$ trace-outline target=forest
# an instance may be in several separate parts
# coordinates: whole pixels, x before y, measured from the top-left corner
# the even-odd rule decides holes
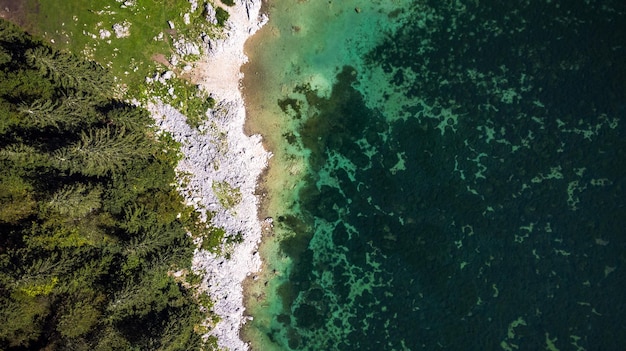
[[[0,18],[0,350],[194,350],[203,348],[202,334],[211,302],[195,291],[200,278],[189,270],[195,246],[189,234],[199,230],[198,213],[185,204],[176,187],[175,167],[180,157],[177,144],[167,135],[156,130],[147,111],[116,98],[114,79],[102,66],[50,47]]]

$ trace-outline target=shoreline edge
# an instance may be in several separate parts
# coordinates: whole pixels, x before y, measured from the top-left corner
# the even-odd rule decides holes
[[[210,219],[211,224],[224,229],[227,236],[242,238],[241,242],[225,244],[223,251],[227,251],[227,255],[196,249],[192,266],[194,271],[202,272],[204,276],[200,291],[209,295],[214,303],[212,310],[221,319],[214,325],[207,325],[210,330],[204,337],[215,337],[220,348],[233,351],[249,350],[250,346],[240,337],[240,330],[250,317],[245,315],[243,289],[244,279],[261,270],[261,259],[257,249],[261,241],[263,224],[258,215],[259,198],[256,193],[261,174],[266,169],[271,153],[265,150],[260,135],[245,135],[244,128],[247,116],[241,88],[242,73],[240,68],[249,60],[244,53],[244,43],[268,21],[267,15],[261,14],[262,0],[239,0],[234,6],[228,7],[229,16],[222,38],[205,43],[205,54],[195,63],[192,73],[192,82],[211,94],[218,102],[214,109],[208,111],[208,122],[196,130],[187,125],[185,116],[173,107],[156,100],[147,106],[160,129],[170,133],[175,140],[180,143],[183,156],[176,169],[185,181],[179,179],[179,188],[188,203],[196,208],[206,221],[208,212],[214,214]],[[223,208],[214,190],[214,183],[226,183],[241,192],[241,201],[231,208]]]

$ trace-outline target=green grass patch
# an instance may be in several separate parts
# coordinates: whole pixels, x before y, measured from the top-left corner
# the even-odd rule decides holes
[[[177,62],[173,66],[170,59],[175,52],[175,42],[194,43],[202,55],[201,37],[207,35],[211,37],[219,36],[229,15],[227,11],[216,6],[218,25],[213,25],[206,20],[206,2],[201,2],[193,9],[188,0],[103,0],[99,1],[83,0],[70,0],[59,2],[28,0],[29,15],[27,27],[57,48],[69,51],[95,61],[109,69],[120,86],[120,97],[127,99],[137,98],[141,101],[157,96],[186,115],[190,126],[197,128],[205,122],[207,110],[215,105],[215,101],[184,78],[186,72],[184,68],[201,58],[197,53],[189,53],[182,57],[177,54]],[[177,78],[159,82],[149,82],[146,78],[167,71],[175,72]]]
[[[163,82],[160,80],[154,81],[148,85],[149,94],[160,96],[162,101],[176,108],[187,117],[187,122],[192,128],[197,128],[207,121],[207,110],[215,107],[216,101],[204,91],[182,78],[175,77]]]
[[[230,209],[237,205],[241,201],[242,197],[241,190],[237,187],[232,187],[228,182],[225,181],[221,182],[212,182],[212,188],[220,203],[225,209]]]
[[[201,248],[208,251],[215,253],[221,252],[220,251],[223,239],[226,233],[223,228],[215,227],[210,227],[207,232],[204,236],[202,241]]]
[[[201,1],[195,10],[187,0],[131,0],[127,1],[105,0],[95,1],[89,0],[43,1],[29,0],[30,8],[38,8],[29,15],[29,22],[34,32],[61,49],[68,50],[94,60],[111,70],[118,80],[129,88],[130,95],[135,96],[145,85],[145,77],[152,75],[161,64],[154,61],[157,54],[168,58],[173,51],[175,41],[182,39],[196,43],[203,32],[213,37],[220,32],[219,28],[207,22],[203,15],[204,5]],[[118,30],[117,34],[115,28],[122,28],[127,30]]]

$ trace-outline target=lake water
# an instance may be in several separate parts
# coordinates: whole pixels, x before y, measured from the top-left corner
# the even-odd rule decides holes
[[[248,107],[248,132],[261,133],[274,156],[259,193],[264,197],[263,216],[274,218],[274,231],[267,234],[260,250],[266,264],[262,275],[247,284],[247,311],[253,318],[242,332],[257,350],[614,350],[626,347],[626,294],[626,126],[626,8],[622,1],[523,1],[519,2],[415,0],[271,0],[265,5],[271,21],[248,43],[249,64],[245,68],[244,90]]]

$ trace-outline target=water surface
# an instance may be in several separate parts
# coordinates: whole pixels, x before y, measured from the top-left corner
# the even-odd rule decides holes
[[[548,1],[528,1],[518,4],[478,1],[313,1],[276,0],[269,2],[270,23],[247,45],[251,63],[246,68],[245,90],[249,111],[248,131],[262,133],[275,155],[261,191],[267,193],[263,212],[274,219],[275,228],[260,250],[266,262],[265,273],[248,287],[247,311],[254,317],[243,332],[258,350],[460,350],[614,349],[626,346],[624,276],[626,211],[624,204],[626,180],[626,61],[625,6],[618,1],[571,1],[565,4]]]

